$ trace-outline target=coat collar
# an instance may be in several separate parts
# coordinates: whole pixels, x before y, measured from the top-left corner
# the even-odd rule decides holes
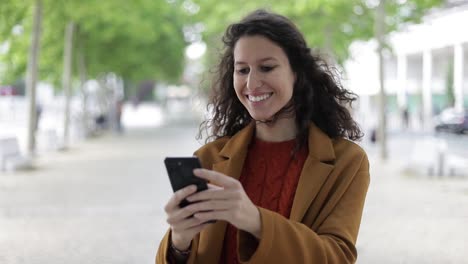
[[[309,154],[305,162],[300,176],[291,211],[290,219],[296,221],[301,222],[305,214],[322,187],[334,166],[330,164],[335,160],[335,155],[333,145],[331,139],[312,123],[309,128],[308,143]],[[213,164],[213,170],[223,173],[237,179],[240,177],[249,146],[255,131],[255,123],[252,122],[228,140],[219,153],[219,155],[225,159],[217,163]],[[199,256],[201,263],[218,263],[211,260],[219,260],[223,244],[224,236],[227,222],[219,221],[207,227],[204,231],[200,233]]]
[[[247,155],[248,147],[254,132],[254,123],[251,123],[233,136],[231,139],[229,139],[219,153],[219,155],[225,160],[213,164],[213,170],[217,171],[234,178],[239,179],[243,166],[244,161]],[[218,263],[221,256],[227,222],[223,221],[217,221],[216,223],[208,226],[200,235],[197,258],[199,263]]]
[[[305,162],[300,176],[291,211],[290,219],[298,221],[301,221],[307,210],[325,182],[327,177],[334,167],[332,163],[336,159],[332,141],[322,130],[318,128],[315,124],[311,123],[309,127],[308,144],[308,148],[309,154]],[[254,134],[255,128],[255,122],[252,122],[233,136],[224,146],[218,154],[226,159],[213,165],[213,169],[235,178],[239,179],[247,153],[249,145]]]
[[[332,140],[320,129],[312,122],[309,127],[308,143],[309,155],[310,156],[315,159],[322,162],[329,162],[335,160],[335,155]],[[245,159],[247,154],[248,148],[254,134],[255,128],[255,122],[251,122],[251,123],[234,135],[224,146],[219,153],[220,156],[229,159],[233,159],[236,161],[240,161],[237,159]],[[231,176],[237,178],[237,174]],[[224,161],[220,163],[226,162]]]
[[[335,154],[332,141],[325,133],[312,123],[309,128],[308,145],[309,154],[303,166],[294,198],[290,216],[290,219],[301,222],[305,214],[322,187],[331,171],[333,170],[334,166],[332,165],[335,159]]]

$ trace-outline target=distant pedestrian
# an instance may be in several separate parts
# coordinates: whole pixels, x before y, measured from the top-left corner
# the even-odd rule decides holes
[[[35,113],[36,117],[34,121],[34,131],[37,132],[39,128],[41,116],[42,116],[43,107],[42,106],[40,103],[36,103]]]
[[[370,137],[371,143],[375,144],[377,140],[377,130],[376,128],[372,128],[371,131],[371,135]]]
[[[213,112],[213,117],[202,124],[200,132],[208,128],[212,140],[195,152],[205,169],[194,170],[195,175],[211,182],[208,190],[197,193],[193,185],[176,192],[164,207],[170,228],[160,245],[155,263],[200,263],[205,264],[230,263],[355,263],[357,256],[356,242],[369,181],[369,163],[365,152],[352,141],[361,138],[362,133],[345,106],[355,100],[355,96],[340,85],[338,78],[323,59],[312,53],[302,34],[287,17],[258,9],[240,21],[229,26],[223,36],[224,50],[212,88],[213,92],[209,105]],[[178,205],[185,198],[194,203],[183,208]],[[216,220],[215,224],[208,224],[209,220]]]
[[[408,107],[405,107],[402,112],[402,115],[403,125],[405,129],[409,129],[409,112]]]
[[[95,117],[95,121],[97,129],[100,130],[105,130],[107,128],[107,124],[108,120],[106,116],[102,112]]]

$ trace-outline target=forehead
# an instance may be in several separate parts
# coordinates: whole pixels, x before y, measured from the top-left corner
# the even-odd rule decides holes
[[[270,57],[282,61],[286,60],[287,62],[287,57],[283,50],[279,45],[265,37],[256,35],[257,36],[245,36],[240,38],[236,43],[233,54],[235,61],[252,62],[265,58]]]

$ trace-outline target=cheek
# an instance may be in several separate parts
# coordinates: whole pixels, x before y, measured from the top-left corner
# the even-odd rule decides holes
[[[234,78],[233,80],[233,84],[234,88],[236,91],[237,92],[239,84],[238,80],[236,79],[238,78]]]
[[[294,86],[296,79],[295,81],[295,76],[293,75],[289,77],[287,83],[286,82],[287,91],[288,95],[292,96],[294,88]]]
[[[292,96],[294,90],[294,86],[295,82],[293,81],[290,82],[288,88],[289,86],[288,90],[289,88],[289,92]]]
[[[241,94],[242,90],[242,81],[238,78],[234,78],[233,80],[233,84],[235,91],[238,97]]]

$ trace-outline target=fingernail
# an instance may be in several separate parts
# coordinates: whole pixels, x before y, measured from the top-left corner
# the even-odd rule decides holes
[[[197,174],[201,172],[201,169],[197,168],[192,171]]]

